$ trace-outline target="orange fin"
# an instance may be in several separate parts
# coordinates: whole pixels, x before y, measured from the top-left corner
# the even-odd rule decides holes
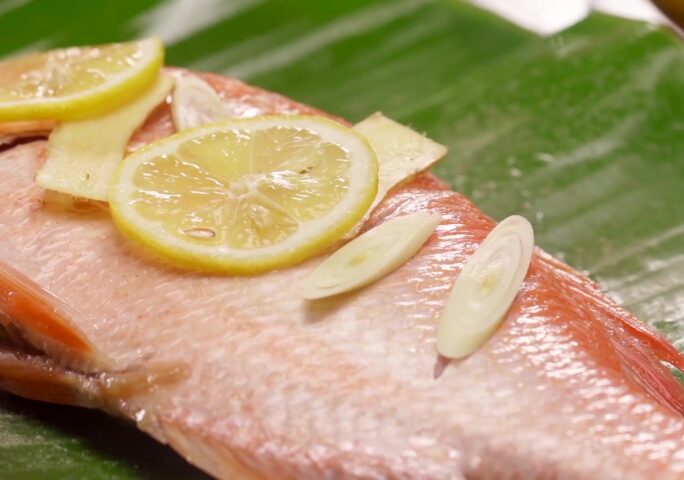
[[[91,388],[88,379],[79,374],[54,366],[49,360],[20,353],[0,349],[0,388],[14,394],[30,399],[52,403],[70,405],[93,408],[98,406],[93,396],[88,393]]]
[[[28,278],[5,263],[0,262],[0,326],[16,332],[31,346],[45,353],[67,367],[83,371],[93,371],[111,368],[111,362],[97,349],[77,326],[73,320],[77,315],[71,308]]]
[[[657,357],[661,361],[668,363],[679,370],[684,372],[684,356],[658,331],[628,314],[616,316],[622,324],[622,326],[634,336],[640,339],[643,343],[647,344]]]
[[[652,327],[640,321],[619,305],[604,296],[598,284],[591,281],[541,250],[537,249],[537,258],[544,263],[551,264],[566,279],[576,284],[575,292],[584,296],[602,311],[602,325],[610,344],[619,359],[623,370],[631,380],[637,384],[660,403],[684,416],[684,386],[663,363],[667,363],[677,369],[684,372],[684,357],[665,337]]]
[[[611,342],[622,362],[625,373],[659,402],[684,416],[684,386],[661,362],[667,361],[658,348],[654,349],[651,342],[657,340],[656,338],[648,338],[642,335],[635,335],[626,329],[620,328],[610,333]]]
[[[630,378],[637,383],[662,404],[684,416],[684,386],[663,363],[667,363],[680,371],[684,371],[684,356],[661,334],[653,328],[637,319],[618,305],[604,303],[602,306],[608,320],[604,324],[609,339],[622,362],[623,368]]]
[[[136,394],[151,390],[163,384],[175,383],[188,375],[187,364],[180,362],[153,362],[146,365],[122,372],[103,372],[95,374],[86,374],[70,370],[55,363],[52,359],[41,354],[34,354],[14,349],[14,345],[7,344],[7,336],[0,338],[0,389],[23,397],[46,402],[92,408],[100,408],[115,413],[119,410],[119,403]]]
[[[178,361],[164,361],[162,362],[151,362],[142,367],[120,372],[106,373],[101,376],[101,388],[108,395],[112,397],[124,399],[137,393],[154,388],[159,385],[165,384],[174,383],[184,378],[189,374],[188,364]]]

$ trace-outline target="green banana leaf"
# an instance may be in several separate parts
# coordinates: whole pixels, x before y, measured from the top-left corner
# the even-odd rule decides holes
[[[516,212],[533,221],[540,246],[590,275],[643,320],[661,329],[681,348],[684,335],[684,47],[674,33],[637,22],[595,15],[565,32],[543,40],[461,2],[444,0],[406,0],[325,2],[318,0],[184,0],[106,1],[0,0],[0,56],[60,46],[100,43],[158,34],[168,45],[167,63],[233,75],[356,121],[378,109],[450,146],[450,155],[435,171],[447,182],[476,201],[488,213],[497,218]],[[0,394],[0,479],[77,478],[99,479],[206,478],[168,449],[157,444],[131,426],[96,412],[44,405]]]

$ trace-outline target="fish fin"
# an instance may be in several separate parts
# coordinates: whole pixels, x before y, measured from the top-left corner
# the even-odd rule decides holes
[[[684,356],[659,332],[647,324],[640,321],[624,311],[622,315],[615,315],[625,329],[632,335],[647,345],[660,361],[666,362],[684,373]]]
[[[180,361],[160,361],[147,363],[144,367],[134,367],[126,371],[107,373],[101,374],[101,387],[109,397],[124,399],[146,390],[151,390],[161,385],[173,383],[177,382],[187,377],[189,373],[189,369],[188,364]]]
[[[662,404],[684,416],[684,386],[663,363],[667,363],[680,371],[684,371],[684,356],[661,334],[652,327],[640,321],[620,306],[602,296],[597,293],[593,298],[602,308],[605,329],[626,373],[637,383]],[[595,291],[599,292],[598,285]]]
[[[50,361],[41,357],[37,357],[18,352],[14,352],[0,349],[0,388],[14,394],[31,399],[46,402],[92,408],[98,406],[93,396],[88,393],[91,388],[88,379],[81,375],[53,365]]]
[[[684,416],[684,385],[662,364],[663,358],[658,351],[653,349],[651,344],[645,341],[639,336],[633,336],[632,332],[621,328],[621,334],[611,336],[611,341],[622,361],[623,367],[627,375],[663,405]]]
[[[684,416],[684,386],[663,363],[664,362],[684,372],[684,356],[661,334],[652,327],[640,321],[615,302],[605,297],[598,284],[578,273],[540,249],[536,249],[537,259],[556,268],[556,272],[571,283],[574,292],[584,297],[601,310],[604,332],[628,377],[662,404]],[[586,288],[589,282],[593,288]]]
[[[22,339],[35,348],[47,354],[66,367],[85,372],[112,369],[112,362],[98,350],[73,321],[77,314],[68,306],[27,277],[5,263],[0,262],[0,325],[20,335]]]
[[[122,368],[101,353],[77,326],[74,320],[78,315],[70,307],[10,266],[0,261],[0,370],[0,387],[21,396],[54,403],[64,403],[72,405],[106,407],[111,404],[116,412],[116,403],[140,392],[154,388],[158,385],[175,382],[189,374],[187,364],[177,361],[147,362],[143,365],[131,364]]]
[[[177,382],[187,376],[189,372],[187,364],[177,361],[151,362],[144,366],[132,367],[125,371],[88,374],[67,369],[42,353],[31,349],[21,349],[13,342],[8,342],[9,336],[6,331],[0,331],[0,389],[23,397],[46,402],[92,408],[102,408],[114,414],[120,411],[121,402],[136,394],[156,388],[161,385]]]

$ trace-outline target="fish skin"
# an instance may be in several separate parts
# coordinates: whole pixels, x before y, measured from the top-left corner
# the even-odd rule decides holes
[[[377,207],[365,228],[416,210],[438,212],[444,217],[436,233],[416,256],[390,275],[360,291],[310,303],[298,297],[298,284],[321,260],[255,277],[228,278],[180,271],[132,245],[116,231],[105,209],[71,208],[46,202],[45,192],[32,182],[46,144],[38,141],[0,152],[0,260],[52,293],[76,313],[72,319],[95,347],[119,365],[140,361],[187,365],[188,371],[181,379],[133,392],[113,404],[106,392],[93,403],[137,422],[138,426],[216,477],[236,479],[402,478],[411,479],[526,479],[531,478],[684,479],[684,390],[659,361],[683,367],[681,356],[668,343],[603,294],[591,280],[537,249],[522,289],[501,326],[483,348],[467,359],[449,364],[439,378],[434,380],[436,324],[452,283],[468,257],[494,226],[493,220],[427,173],[396,189]],[[279,96],[269,109],[269,94],[212,75],[212,85],[244,113],[315,112]],[[168,107],[161,106],[137,136],[139,143],[170,133]]]

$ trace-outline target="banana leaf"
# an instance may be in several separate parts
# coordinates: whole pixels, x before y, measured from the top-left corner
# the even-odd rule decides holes
[[[0,5],[1,56],[68,45],[102,43],[158,34],[168,44],[167,63],[233,75],[356,121],[378,109],[450,146],[450,154],[435,172],[495,218],[518,212],[533,221],[540,246],[591,276],[642,319],[662,330],[677,346],[684,347],[684,90],[684,46],[671,31],[635,22],[595,14],[564,33],[541,39],[461,2],[445,0],[406,0],[323,2],[319,0],[233,0],[103,1],[1,0]],[[131,426],[96,412],[44,405],[0,394],[0,479],[75,478],[102,479],[206,478],[168,449],[157,444]]]

